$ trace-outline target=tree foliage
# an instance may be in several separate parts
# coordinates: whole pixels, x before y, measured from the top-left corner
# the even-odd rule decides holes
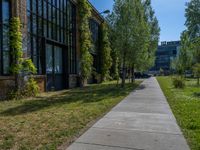
[[[199,83],[199,77],[198,72],[200,68],[199,64],[200,62],[200,1],[198,0],[191,0],[191,1],[187,3],[186,13],[185,14],[186,18],[186,22],[185,24],[187,27],[188,32],[189,40],[191,44],[191,46],[193,57],[192,65],[194,66],[193,69],[194,74],[196,74],[198,78],[198,85]],[[185,61],[187,61],[186,59]]]
[[[187,3],[186,13],[185,14],[186,18],[186,22],[185,25],[187,26],[189,34],[191,39],[198,37],[200,37],[200,1],[198,0],[191,0],[191,1]]]
[[[111,33],[113,42],[112,43],[114,48],[117,52],[120,62],[122,69],[122,86],[124,86],[126,75],[126,70],[132,68],[134,71],[135,67],[142,70],[150,68],[152,66],[154,58],[156,48],[158,44],[159,37],[159,33],[160,29],[158,25],[158,22],[151,7],[151,0],[146,1],[136,0],[116,0],[114,5],[114,9],[112,13],[108,18],[108,21],[110,25],[112,34]]]
[[[191,43],[192,43],[193,54],[194,56],[194,60],[196,63],[200,63],[200,1],[198,0],[191,0],[187,5],[185,16],[186,16],[186,23],[185,23],[188,29],[189,38]]]
[[[145,19],[148,25],[149,29],[149,44],[147,50],[147,56],[145,60],[143,58],[144,62],[144,69],[148,69],[154,65],[155,59],[155,53],[157,49],[160,35],[160,30],[159,23],[155,15],[155,11],[153,9],[151,5],[151,0],[146,0],[142,2],[144,3],[143,4],[145,13]]]
[[[180,51],[178,56],[174,61],[174,66],[175,66],[174,68],[177,72],[178,73],[181,75],[183,75],[184,74],[186,70],[191,70],[191,67],[193,58],[192,45],[190,41],[188,31],[183,31],[181,35],[181,46]]]
[[[80,0],[78,1],[79,13],[79,19],[80,23],[79,27],[80,39],[80,71],[81,69],[80,73],[81,83],[83,87],[83,85],[85,80],[88,79],[92,72],[93,58],[90,52],[90,50],[92,47],[91,36],[91,32],[89,26],[89,19],[91,16],[91,8],[87,0]]]
[[[200,85],[200,63],[198,63],[194,65],[193,68],[194,75],[196,76],[197,80],[197,85]]]

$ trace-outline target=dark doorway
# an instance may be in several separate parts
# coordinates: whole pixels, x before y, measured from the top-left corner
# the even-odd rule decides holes
[[[48,91],[55,90],[61,90],[65,88],[66,88],[66,83],[65,78],[66,74],[64,70],[63,52],[63,47],[62,47],[55,45],[50,44],[46,44],[46,66],[47,84],[47,89]]]

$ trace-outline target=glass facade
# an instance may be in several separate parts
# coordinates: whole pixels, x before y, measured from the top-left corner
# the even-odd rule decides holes
[[[0,41],[0,74],[3,75],[8,75],[9,73],[10,56],[9,39],[9,28],[10,10],[10,4],[9,0],[1,0],[0,3],[0,38],[1,36]]]
[[[150,70],[153,71],[159,71],[161,67],[164,71],[170,71],[171,62],[176,58],[179,52],[180,46],[180,41],[173,41],[171,42],[161,42],[161,45],[159,45],[157,50],[156,55],[155,66]]]
[[[92,36],[92,42],[93,46],[91,50],[91,54],[92,52],[94,63],[93,61],[93,66],[96,72],[100,72],[100,61],[99,50],[100,34],[100,26],[98,22],[93,19],[90,19],[90,28]]]
[[[68,0],[27,0],[27,5],[28,27],[28,31],[29,35],[28,40],[28,53],[31,57],[34,63],[38,70],[38,74],[46,74],[45,57],[45,53],[46,43],[54,45],[59,45],[62,50],[66,51],[65,55],[64,60],[68,65],[68,73],[76,73],[76,9],[75,5]],[[54,55],[56,60],[57,55]]]
[[[72,73],[73,74],[77,75],[77,57],[78,57],[76,48],[77,34],[77,13],[76,5],[73,1],[69,0],[26,0],[26,7],[25,11],[20,5],[16,12],[22,13],[21,19],[25,22],[22,22],[23,32],[23,43],[24,57],[28,57],[32,59],[33,62],[37,69],[37,74],[42,75],[46,75],[47,79],[48,89],[61,89],[66,87],[69,82]],[[11,14],[12,12],[15,13],[11,8],[16,7],[21,4],[14,1],[11,4],[11,0],[0,0],[0,75],[9,75],[9,70],[12,59],[9,46],[9,21],[12,16],[15,16],[19,14]],[[93,46],[90,51],[94,59],[93,67],[97,73],[100,69],[100,59],[99,46],[100,39],[99,35],[100,31],[100,23],[93,18],[89,20],[90,29],[92,34],[92,38]],[[25,12],[26,10],[27,20],[25,18]],[[27,26],[27,32],[25,31]]]
[[[92,36],[93,47],[91,51],[91,52],[95,54],[98,53],[99,45],[99,37],[100,39],[99,35],[100,29],[99,23],[94,20],[95,19],[90,19],[90,28]]]

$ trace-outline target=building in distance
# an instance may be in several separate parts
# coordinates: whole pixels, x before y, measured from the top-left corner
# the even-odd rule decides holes
[[[163,41],[158,47],[158,48],[156,52],[156,56],[154,68],[153,66],[150,70],[150,72],[154,74],[157,74],[161,71],[159,70],[163,70],[166,74],[170,73],[171,69],[171,67],[170,67],[173,60],[178,56],[180,49],[181,44],[180,41],[172,41],[166,42],[168,41]]]

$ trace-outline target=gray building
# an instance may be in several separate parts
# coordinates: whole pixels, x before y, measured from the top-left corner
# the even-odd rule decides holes
[[[172,41],[168,42],[164,41],[165,42],[161,42],[161,43],[158,47],[157,52],[156,50],[156,55],[155,66],[149,71],[153,71],[157,72],[161,69],[162,69],[166,72],[169,72],[170,71],[170,67],[171,63],[178,55],[180,48],[180,41]]]

